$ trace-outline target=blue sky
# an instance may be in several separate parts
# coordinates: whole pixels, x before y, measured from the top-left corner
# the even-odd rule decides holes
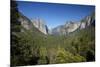
[[[22,13],[30,19],[39,18],[43,19],[49,28],[50,29],[55,27],[59,25],[65,24],[65,22],[70,21],[79,21],[86,16],[89,16],[87,15],[91,14],[91,12],[95,11],[95,7],[94,6],[86,5],[81,5],[67,4],[61,4],[47,3],[33,2],[18,1],[17,2],[19,11]]]

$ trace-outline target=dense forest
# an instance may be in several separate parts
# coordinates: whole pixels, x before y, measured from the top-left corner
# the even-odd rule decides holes
[[[21,26],[20,21],[19,23],[18,19],[20,16],[20,14],[18,10],[17,5],[15,1],[11,1],[11,66],[15,66],[32,65],[47,64],[51,64],[66,63],[87,62],[91,61],[95,61],[95,25],[93,24],[86,28],[81,30],[78,30],[68,35],[57,36],[51,35],[46,35],[41,32],[36,28],[33,26],[31,30],[27,30]],[[21,29],[25,30],[23,31],[25,32],[21,32]],[[83,19],[82,21],[84,21]],[[94,15],[93,16],[94,18]]]

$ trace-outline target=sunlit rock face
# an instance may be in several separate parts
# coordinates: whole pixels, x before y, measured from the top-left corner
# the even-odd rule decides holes
[[[27,30],[31,30],[32,28],[32,22],[25,16],[21,13],[19,13],[20,15],[18,19],[20,23],[21,21],[21,26],[23,27]],[[22,29],[21,31],[23,31]]]
[[[90,25],[91,21],[91,17],[89,16],[85,17],[81,22],[80,29],[83,29]]]
[[[95,25],[95,23],[94,12],[92,15],[88,16],[87,16],[78,22],[73,21],[69,21],[62,25],[60,25],[50,30],[48,29],[47,25],[46,25],[44,20],[39,18],[36,18],[31,20],[29,19],[21,13],[18,14],[20,14],[19,21],[20,22],[21,22],[22,27],[23,27],[28,30],[32,30],[33,26],[35,27],[41,32],[45,34],[59,35],[64,35],[68,34],[77,30],[80,30],[86,28],[91,25]]]
[[[65,29],[67,33],[73,32],[74,31],[79,28],[80,24],[79,22],[67,22],[65,25]]]
[[[35,19],[31,20],[29,19],[21,13],[20,12],[20,17],[18,19],[20,23],[21,21],[21,25],[24,29],[28,30],[32,30],[33,26],[35,27],[41,32],[45,34],[48,34],[48,28],[44,21],[43,20],[38,18],[39,19]],[[21,29],[22,32],[25,30]]]
[[[92,25],[94,26],[95,24],[95,13],[92,13],[92,14],[83,18],[81,18],[83,19],[78,22],[72,21],[67,22],[63,25],[58,26],[52,29],[52,33],[50,34],[55,35],[65,35],[78,30],[84,29]]]
[[[46,34],[48,34],[48,28],[45,23],[42,19],[36,18],[38,19],[33,19],[32,21],[33,25],[43,33]]]
[[[74,31],[78,28],[79,28],[80,24],[81,23],[73,22],[67,22],[66,24],[62,25],[59,26],[53,29],[52,30],[52,34],[61,35],[65,35]]]
[[[94,23],[95,17],[94,19],[92,15],[90,16],[88,16],[81,20],[80,29],[83,29],[89,26]]]
[[[83,21],[80,26],[80,29],[84,29],[86,25],[85,21],[84,23]]]

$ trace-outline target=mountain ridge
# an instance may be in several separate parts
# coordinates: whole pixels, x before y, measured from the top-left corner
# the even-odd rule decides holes
[[[78,22],[76,22],[72,21],[74,22],[70,21],[68,22],[63,25],[58,26],[52,29],[51,32],[52,32],[51,35],[66,35],[75,31],[79,29],[82,30],[80,29],[84,29],[92,24],[95,24],[94,12],[92,13],[91,14],[91,15],[84,17],[86,18],[81,18],[83,19]]]
[[[25,16],[20,12],[19,11],[19,16],[18,21],[21,22],[21,26],[25,29],[28,30],[32,30],[34,26],[36,28],[40,31],[40,32],[46,35],[48,32],[48,28],[46,24],[40,19],[36,19],[33,21],[28,18]],[[25,32],[23,31],[25,30],[21,29],[22,32]]]

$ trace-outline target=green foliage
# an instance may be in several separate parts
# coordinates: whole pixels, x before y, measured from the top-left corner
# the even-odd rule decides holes
[[[66,63],[79,62],[86,61],[85,58],[77,54],[78,55],[74,55],[68,51],[67,51],[63,48],[58,48],[56,60],[56,63]]]
[[[45,64],[64,63],[81,62],[90,61],[94,61],[95,59],[95,28],[92,26],[91,26],[87,28],[82,30],[78,30],[78,31],[65,36],[66,35],[59,36],[45,35],[42,33],[37,29],[33,26],[34,27],[30,30],[27,30],[22,27],[21,26],[19,22],[18,23],[18,18],[20,15],[20,14],[17,9],[18,8],[14,9],[14,8],[18,6],[15,6],[11,8],[13,9],[11,10],[13,14],[12,13],[11,22],[11,31],[12,29],[11,34],[11,64],[12,66],[27,65]],[[25,31],[23,32],[19,31],[22,29]]]
[[[12,42],[11,48],[12,48],[11,54],[12,52],[11,60],[11,64],[14,65],[29,65],[33,64],[31,65],[40,64],[46,64],[63,63],[68,63],[77,62],[94,61],[95,59],[95,40],[94,40],[95,38],[94,33],[92,34],[91,32],[94,32],[94,30],[91,26],[91,28],[87,28],[87,30],[83,30],[79,31],[78,32],[74,34],[70,34],[69,36],[58,36],[60,37],[53,36],[40,34],[42,33],[40,32],[34,28],[33,29],[32,31],[25,30],[24,32],[14,33],[12,37],[13,41]]]
[[[39,57],[38,64],[46,64],[47,62],[46,58],[47,54],[47,51],[45,47],[40,47],[39,50]]]

